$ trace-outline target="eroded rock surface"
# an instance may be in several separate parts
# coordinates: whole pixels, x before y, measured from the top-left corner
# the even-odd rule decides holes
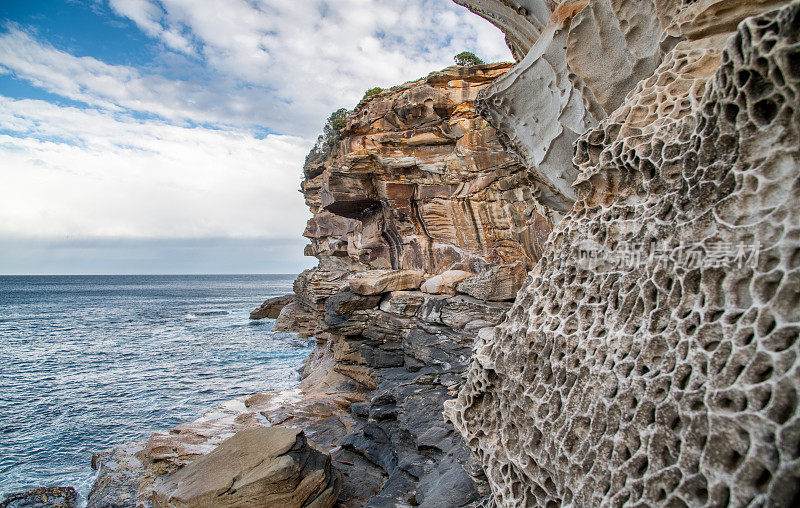
[[[636,85],[618,108],[576,142],[577,200],[571,212],[557,225],[504,322],[491,333],[480,333],[467,382],[446,412],[482,462],[498,506],[745,505],[790,506],[800,497],[800,362],[800,71],[800,2],[745,20],[730,37],[729,32],[746,16],[784,2],[656,2],[656,42],[680,41],[648,66],[654,74]],[[568,37],[567,56],[586,37],[579,40]],[[587,80],[586,87],[622,86]]]
[[[539,201],[558,210],[569,210],[577,198],[571,186],[577,174],[572,162],[574,142],[585,130],[613,113],[625,103],[627,94],[643,80],[649,78],[677,44],[683,43],[683,50],[692,53],[690,58],[697,59],[705,52],[718,53],[724,40],[743,18],[783,4],[789,0],[707,0],[695,2],[675,0],[567,0],[560,2],[544,0],[454,0],[494,23],[506,33],[508,43],[519,64],[477,97],[477,109],[499,132],[499,138],[531,172],[537,181]],[[668,106],[653,98],[649,104],[663,104],[658,116],[669,116]],[[675,83],[668,92],[680,96],[687,92]],[[689,64],[676,72],[692,74],[696,71]]]
[[[280,427],[255,427],[238,433],[222,443],[212,451],[170,475],[162,478],[154,488],[153,505],[158,508],[212,506],[216,507],[269,506],[292,508],[312,507],[323,508],[333,506],[341,487],[341,476],[331,466],[330,457],[313,448],[300,430]]]

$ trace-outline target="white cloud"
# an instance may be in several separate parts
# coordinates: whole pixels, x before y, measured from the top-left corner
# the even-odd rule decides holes
[[[51,44],[31,28],[8,23],[0,31],[0,74],[12,76],[81,105],[69,108],[44,101],[0,98],[0,237],[172,238],[253,237],[298,237],[308,215],[298,188],[303,157],[328,114],[336,108],[354,106],[368,87],[400,84],[451,64],[453,55],[470,49],[488,61],[511,58],[498,29],[448,0],[106,0],[95,0],[94,8],[129,19],[156,44],[160,54],[146,66],[114,65],[93,56],[73,54]],[[265,130],[281,134],[258,139],[251,133]]]
[[[499,31],[477,16],[447,0],[339,0],[335,1],[231,0],[221,3],[216,0],[110,0],[112,11],[132,20],[143,32],[174,50],[201,55],[200,59],[161,58],[162,67],[143,70],[127,66],[110,65],[92,57],[71,55],[48,44],[18,26],[10,25],[0,37],[0,67],[52,93],[99,107],[140,111],[174,121],[186,120],[204,123],[268,127],[271,131],[311,137],[319,130],[327,114],[340,107],[353,107],[367,88],[398,84],[451,64],[453,55],[463,50],[474,50],[488,61],[511,58]],[[189,82],[164,77],[177,71],[202,77]]]
[[[338,107],[354,105],[368,87],[377,85],[386,87],[419,77],[453,63],[452,56],[464,50],[473,50],[489,61],[509,59],[510,55],[499,31],[484,20],[447,0],[351,0],[287,2],[280,0],[264,0],[252,3],[241,0],[226,2],[223,10],[215,0],[163,0],[164,9],[178,22],[186,25],[202,44],[208,65],[221,72],[273,88],[277,97],[291,103],[300,110],[311,109],[319,116]]]
[[[76,101],[113,111],[129,110],[157,115],[167,120],[229,125],[255,125],[274,115],[274,109],[265,98],[265,91],[255,88],[236,90],[232,84],[226,88],[226,78],[210,83],[172,80],[157,74],[146,73],[130,66],[110,65],[92,57],[77,57],[35,39],[30,33],[12,25],[5,34],[0,34],[0,68],[6,68],[17,76],[49,92]]]
[[[227,237],[295,237],[303,230],[307,212],[296,191],[299,185],[301,164],[308,147],[300,138],[272,135],[260,140],[245,132],[182,127],[94,110],[60,107],[36,100],[16,100],[0,97],[0,128],[14,135],[0,135],[0,218],[0,236],[172,238]]]
[[[145,33],[150,36],[160,38],[169,48],[189,54],[195,53],[190,41],[180,33],[178,28],[174,26],[165,28],[161,22],[164,16],[163,10],[157,5],[146,0],[109,0],[109,5],[117,14],[130,19]]]

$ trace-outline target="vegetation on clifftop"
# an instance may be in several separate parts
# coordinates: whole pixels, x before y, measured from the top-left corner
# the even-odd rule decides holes
[[[305,170],[311,165],[328,157],[334,150],[338,149],[341,139],[341,134],[346,125],[346,116],[349,111],[345,108],[340,108],[332,113],[327,120],[322,133],[317,139],[315,145],[306,157],[304,165]]]
[[[384,89],[380,87],[374,87],[372,88],[371,88],[366,91],[362,100],[374,95],[376,95],[383,91]]]
[[[486,63],[472,52],[465,51],[460,53],[454,57],[455,63],[460,66],[465,66],[480,65]]]
[[[323,132],[317,139],[316,143],[306,157],[303,168],[307,175],[309,167],[328,158],[334,151],[338,149],[342,138],[341,134],[346,126],[346,117],[349,111],[345,108],[340,108],[332,113],[328,118],[323,128]],[[454,59],[457,65],[464,66],[480,65],[486,63],[473,53],[465,51],[455,56]],[[385,89],[381,87],[372,87],[366,91],[362,99],[363,100],[383,92]]]

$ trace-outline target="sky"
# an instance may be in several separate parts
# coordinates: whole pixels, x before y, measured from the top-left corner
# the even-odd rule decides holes
[[[298,190],[305,156],[330,112],[341,107],[353,108],[368,88],[399,84],[453,64],[453,55],[470,50],[488,62],[512,59],[497,28],[449,0],[0,0],[0,274],[278,273],[296,273],[315,264],[315,258],[304,258],[302,231],[310,215]]]

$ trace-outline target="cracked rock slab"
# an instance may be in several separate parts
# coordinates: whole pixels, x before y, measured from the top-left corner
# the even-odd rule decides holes
[[[399,291],[419,288],[424,280],[424,276],[423,272],[414,270],[372,270],[362,272],[350,278],[349,283],[350,290],[354,293],[361,295],[375,295],[395,291]]]
[[[259,427],[243,430],[223,442],[218,448],[163,479],[154,489],[153,502],[154,507],[241,507],[270,506],[292,508],[308,507],[323,508],[333,506],[341,487],[341,479],[338,472],[332,468],[330,458],[310,445],[301,430],[276,427]]]

